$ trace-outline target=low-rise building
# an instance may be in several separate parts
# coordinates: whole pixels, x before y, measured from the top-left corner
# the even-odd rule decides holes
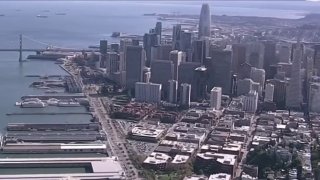
[[[157,153],[153,152],[144,160],[143,165],[144,166],[147,168],[157,170],[165,170],[169,161],[171,160],[171,157],[169,155],[162,153]]]
[[[207,180],[231,180],[231,175],[230,174],[222,173],[217,173],[219,174],[214,174],[210,175],[209,179]]]

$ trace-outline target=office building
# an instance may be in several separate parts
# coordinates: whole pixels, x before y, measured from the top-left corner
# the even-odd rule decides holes
[[[156,33],[146,33],[143,38],[143,46],[145,50],[146,54],[146,64],[149,68],[150,65],[151,59],[151,48],[154,46],[158,45],[158,37]]]
[[[178,82],[175,80],[169,80],[169,99],[168,99],[170,103],[176,104],[177,102],[177,98],[178,86]]]
[[[170,56],[170,52],[172,51],[172,46],[168,44],[162,44],[164,45],[153,46],[151,49],[151,64],[152,62],[152,61],[157,60],[169,60]]]
[[[208,75],[207,68],[206,68],[203,66],[199,67],[197,67],[194,71],[194,75],[192,83],[192,90],[191,94],[192,100],[199,101],[206,99],[207,95],[207,85]]]
[[[109,77],[109,75],[119,71],[120,69],[120,57],[118,53],[114,52],[108,52],[106,58],[107,56],[106,61],[106,66],[107,74]]]
[[[174,50],[170,52],[170,58],[169,56],[170,62],[171,60],[174,65],[174,80],[178,81],[178,72],[180,64],[182,61],[182,57],[183,53],[182,52],[177,50]]]
[[[184,84],[181,84],[180,93],[180,105],[183,107],[190,107],[191,97],[191,85],[186,83],[182,83]]]
[[[110,46],[110,50],[111,52],[115,52],[119,53],[120,47],[121,46],[117,43],[112,43]]]
[[[286,104],[287,82],[285,80],[275,79],[271,79],[266,82],[274,85],[274,95],[273,102],[275,102],[277,106],[277,109],[284,109],[286,108]]]
[[[316,73],[319,77],[320,75],[320,44],[316,45],[314,47],[314,54],[313,58],[314,62],[314,68],[316,71]]]
[[[273,102],[274,90],[274,85],[270,83],[268,83],[267,85],[266,83],[265,92],[265,96],[264,101],[268,101]]]
[[[199,38],[206,37],[210,37],[211,35],[211,16],[209,4],[203,4],[201,10],[199,22],[199,26],[198,35]]]
[[[254,113],[256,112],[258,105],[258,93],[256,91],[252,90],[253,91],[250,91],[247,95],[242,98],[243,107],[243,111]]]
[[[100,53],[102,54],[106,54],[107,53],[108,45],[108,41],[106,40],[100,40],[100,44],[99,48],[100,46],[99,50],[100,48]]]
[[[221,103],[222,91],[221,87],[215,87],[211,90],[210,95],[210,104],[211,108],[215,108],[213,109],[218,110],[221,108]]]
[[[263,41],[264,47],[264,55],[263,68],[265,71],[266,75],[266,79],[271,79],[272,77],[273,79],[272,74],[270,71],[270,66],[279,63],[277,62],[276,53],[276,43],[272,41]]]
[[[173,27],[172,42],[172,49],[175,50],[181,50],[181,39],[180,41],[181,33],[182,29],[180,24],[175,25]]]
[[[151,69],[147,67],[144,67],[143,72],[143,81],[141,82],[149,83],[150,82],[151,74]]]
[[[147,83],[140,82],[136,82],[135,85],[135,100],[139,102],[156,103],[160,103],[161,101],[161,88],[162,88],[161,84]]]
[[[288,45],[281,45],[279,49],[279,62],[282,63],[288,63],[290,62],[291,52],[290,54],[290,49]]]
[[[151,76],[150,81],[153,83],[162,84],[163,97],[166,98],[168,97],[168,89],[169,83],[168,85],[169,80],[174,79],[174,65],[171,61],[163,60],[156,60],[152,62],[151,67]]]
[[[181,34],[181,51],[188,52],[191,48],[192,50],[192,43],[193,37],[193,33],[185,30],[186,31],[182,31]]]
[[[252,89],[253,91],[253,87],[252,87],[254,82],[250,79],[246,78],[247,79],[241,79],[237,81],[237,96],[244,95],[248,94]]]
[[[178,78],[179,85],[180,84],[185,83],[189,84],[193,84],[192,83],[194,76],[195,69],[200,66],[200,63],[190,62],[184,62],[186,63],[181,63],[179,67]]]
[[[132,46],[132,39],[128,39],[126,38],[124,39],[120,39],[120,52],[126,52],[126,47],[131,46]]]
[[[197,40],[193,41],[192,46],[192,62],[197,62],[203,64],[205,60],[209,55],[210,46],[209,41],[208,39],[200,39],[202,40]]]
[[[246,46],[242,44],[233,44],[232,47],[232,69],[235,74],[238,74],[240,69],[240,65],[244,64],[246,61]]]
[[[265,50],[264,45],[260,42],[252,42],[254,43],[249,43],[246,48],[246,59],[247,59],[249,64],[254,67],[261,69],[265,68],[264,67],[264,58]]]
[[[293,50],[293,56],[292,67],[291,78],[290,78],[287,90],[286,97],[286,106],[289,108],[296,109],[300,109],[301,105],[302,101],[303,103],[302,90],[302,85],[301,66],[301,62],[303,55],[303,49],[302,45],[298,43],[299,44],[296,44],[294,49]]]
[[[309,93],[309,111],[312,112],[320,113],[320,83],[312,83],[310,84]]]
[[[157,22],[156,24],[155,31],[156,35],[157,33],[158,40],[158,44],[161,44],[162,34],[162,22]]]
[[[209,75],[208,84],[208,88],[211,89],[216,86],[217,87],[221,87],[222,89],[222,93],[228,95],[232,94],[231,93],[232,81],[232,52],[228,50],[211,50],[210,54],[211,58],[210,62],[208,62],[208,69]]]
[[[126,85],[127,89],[131,89],[135,87],[135,83],[137,82],[141,82],[143,78],[142,77],[143,69],[145,65],[145,52],[141,46],[127,46],[126,49],[125,57],[126,71]]]
[[[251,69],[250,77],[254,82],[258,83],[263,87],[264,87],[265,81],[265,71],[264,69],[260,69],[253,67]]]

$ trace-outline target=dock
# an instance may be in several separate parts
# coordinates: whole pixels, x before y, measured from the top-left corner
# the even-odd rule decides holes
[[[30,95],[22,96],[21,98],[22,100],[30,98],[38,98],[42,100],[47,100],[51,98],[60,99],[68,99],[81,98],[85,98],[86,96],[82,93],[76,93],[78,94],[62,95]]]
[[[63,112],[59,113],[57,112],[47,113],[43,112],[33,113],[24,113],[12,112],[14,113],[9,113],[5,114],[8,116],[21,115],[88,115],[93,116],[92,113],[86,112]]]

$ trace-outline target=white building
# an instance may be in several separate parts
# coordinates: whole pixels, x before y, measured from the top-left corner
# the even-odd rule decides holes
[[[251,69],[250,77],[253,81],[254,82],[259,83],[261,87],[262,90],[264,88],[265,80],[265,71],[264,69],[260,69],[253,67]],[[258,91],[259,95],[261,92]]]
[[[211,90],[210,97],[210,104],[211,108],[213,108],[217,110],[219,110],[221,107],[221,102],[222,92],[222,88],[220,87],[215,87]]]
[[[218,174],[214,174],[210,175],[209,179],[207,180],[231,180],[231,175],[229,174],[224,173],[220,173]]]
[[[252,113],[256,112],[258,104],[258,93],[255,91],[250,91],[247,95],[242,98],[243,106],[243,110],[247,112],[252,112]]]
[[[182,83],[184,84],[181,84],[181,91],[180,96],[181,94],[180,103],[183,106],[189,107],[190,106],[191,96],[191,85],[186,83]]]
[[[266,83],[265,92],[265,96],[264,101],[268,101],[272,102],[273,100],[274,89],[274,85],[269,83],[267,85]]]
[[[309,108],[310,112],[315,112],[320,113],[320,83],[313,83],[310,85],[309,94]]]
[[[178,82],[175,80],[169,80],[169,102],[174,104],[177,103],[177,96],[178,86]]]
[[[161,101],[161,88],[162,88],[161,84],[147,83],[140,82],[136,82],[135,85],[135,97],[136,101],[152,103],[160,103]]]

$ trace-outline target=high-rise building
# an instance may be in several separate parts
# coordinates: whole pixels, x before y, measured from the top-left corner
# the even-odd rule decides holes
[[[273,102],[274,90],[274,85],[270,83],[268,83],[267,85],[266,83],[265,92],[265,96],[264,101],[268,102],[267,101]]]
[[[192,82],[192,91],[191,95],[192,99],[197,101],[206,99],[207,93],[207,83],[208,77],[207,68],[206,68],[203,66],[199,67],[197,67],[194,71],[194,76]]]
[[[200,66],[200,63],[190,62],[184,62],[186,63],[181,63],[179,67],[178,78],[179,85],[180,84],[185,83],[189,84],[193,84],[192,83],[194,76],[195,69]]]
[[[157,22],[156,24],[155,31],[156,35],[157,33],[158,39],[158,44],[161,44],[162,34],[162,22]]]
[[[120,57],[118,53],[114,52],[109,52],[108,51],[106,60],[107,64],[106,62],[107,75],[109,75],[119,71],[120,69]]]
[[[170,53],[172,50],[172,46],[168,44],[161,44],[163,45],[153,46],[151,49],[151,63],[154,60],[169,60],[170,54]]]
[[[135,97],[136,101],[140,102],[155,103],[160,103],[161,101],[161,84],[147,83],[140,82],[136,82],[135,85]]]
[[[144,67],[143,72],[143,82],[148,83],[150,82],[151,74],[150,68],[146,67]]]
[[[208,39],[203,39],[201,40],[197,40],[193,41],[192,46],[192,61],[194,62],[198,62],[202,64],[203,64],[207,56],[209,56],[210,45]]]
[[[132,46],[132,39],[126,39],[128,38],[124,39],[120,39],[120,52],[126,52],[126,47],[128,46]]]
[[[284,63],[289,63],[290,61],[290,59],[291,55],[289,46],[285,45],[281,45],[279,49],[279,62]]]
[[[170,61],[172,61],[174,65],[174,80],[178,81],[178,69],[180,65],[180,64],[182,61],[182,57],[183,53],[182,52],[177,50],[174,50],[170,52],[170,58],[169,56]]]
[[[150,81],[153,83],[162,84],[162,88],[163,94],[165,98],[168,97],[168,81],[172,79],[174,79],[174,66],[173,62],[164,60],[156,60],[152,62],[151,67],[151,77]]]
[[[235,74],[238,74],[240,69],[240,65],[246,62],[246,49],[245,45],[241,44],[233,44],[232,47],[232,69]]]
[[[100,40],[100,53],[102,54],[106,54],[107,53],[108,45],[108,41],[106,40]]]
[[[221,103],[222,91],[221,87],[215,87],[211,90],[210,95],[210,104],[211,108],[213,108],[217,110],[219,110],[221,107]]]
[[[203,4],[201,10],[199,22],[199,27],[198,36],[199,38],[206,37],[210,37],[211,35],[211,28],[210,30],[211,24],[211,16],[209,4]]]
[[[184,84],[181,84],[180,93],[180,105],[183,107],[190,107],[191,97],[191,85],[186,83],[182,83]]]
[[[181,50],[181,35],[182,29],[180,24],[176,24],[178,25],[174,25],[173,28],[172,43],[172,49],[175,50]]]
[[[316,73],[319,77],[320,75],[320,44],[316,45],[315,44],[314,51],[314,58],[313,56],[314,64],[314,68],[316,71]]]
[[[126,49],[125,57],[126,71],[126,85],[127,89],[131,89],[135,87],[134,86],[136,82],[140,82],[142,81],[142,77],[143,69],[145,65],[145,52],[141,46],[127,46]]]
[[[254,67],[261,69],[265,68],[264,67],[264,59],[265,49],[264,45],[260,42],[252,42],[254,43],[249,43],[246,48],[246,59],[247,59],[249,64]]]
[[[287,82],[283,80],[275,79],[270,79],[267,81],[267,85],[269,83],[273,85],[274,85],[274,93],[273,102],[275,102],[277,106],[278,109],[284,109],[286,108],[286,104]]]
[[[320,113],[320,83],[312,83],[310,84],[309,93],[309,111],[312,112]]]
[[[181,37],[181,51],[188,52],[188,50],[192,49],[192,43],[193,37],[193,33],[188,31],[182,31],[180,37],[181,35],[180,39]]]
[[[177,96],[178,86],[178,82],[175,80],[169,80],[169,97],[168,99],[170,103],[176,104],[177,102]]]
[[[250,77],[254,82],[259,83],[262,89],[264,88],[265,80],[265,70],[263,69],[258,69],[254,67],[251,68],[251,73]],[[259,91],[258,93],[260,94]]]
[[[264,46],[264,56],[263,69],[265,70],[266,74],[266,79],[270,79],[273,78],[271,73],[270,72],[270,66],[279,63],[277,62],[276,53],[276,43],[272,41],[265,41],[263,42]]]
[[[227,50],[211,50],[211,60],[208,64],[209,79],[208,80],[208,88],[211,89],[216,86],[217,87],[221,87],[222,89],[222,93],[225,94],[230,95],[231,93],[232,79],[232,55],[231,51]]]
[[[288,108],[299,109],[300,109],[301,105],[302,101],[303,103],[302,89],[302,85],[301,66],[301,62],[303,55],[303,51],[302,46],[299,42],[298,44],[296,44],[294,50],[293,48],[293,52],[292,71],[291,76],[287,90],[286,97],[286,105]]]
[[[257,92],[252,90],[253,91],[250,91],[247,95],[242,98],[243,106],[243,111],[254,113],[257,111],[258,103],[258,94]]]
[[[146,33],[143,38],[143,46],[146,52],[146,64],[149,68],[150,65],[151,59],[151,48],[154,46],[158,45],[158,38],[156,33]]]
[[[253,91],[253,83],[254,83],[251,79],[247,78],[245,79],[241,79],[237,81],[237,96],[244,95],[248,94],[252,89]]]

